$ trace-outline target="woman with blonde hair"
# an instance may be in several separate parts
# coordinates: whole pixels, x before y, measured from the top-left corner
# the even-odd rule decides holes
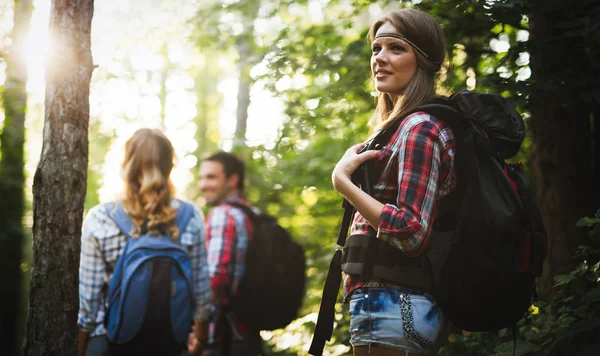
[[[374,23],[369,33],[372,52],[371,68],[378,97],[377,107],[374,115],[375,133],[367,143],[361,143],[349,148],[333,170],[332,179],[334,186],[356,210],[351,227],[351,233],[346,245],[351,241],[357,246],[376,246],[395,256],[392,260],[397,264],[388,270],[398,271],[397,275],[381,276],[375,269],[370,272],[353,270],[348,263],[344,269],[344,297],[349,302],[351,342],[355,355],[433,355],[444,337],[445,318],[431,295],[430,277],[423,268],[422,255],[428,244],[429,236],[444,199],[456,187],[456,175],[454,165],[455,139],[452,129],[437,117],[414,109],[436,97],[436,78],[446,58],[446,42],[442,31],[434,19],[426,13],[412,9],[404,9],[391,13]],[[358,188],[350,178],[361,165],[368,171],[370,194]],[[379,143],[371,140],[387,130],[389,134]]]
[[[174,150],[170,141],[160,130],[145,128],[135,132],[125,145],[125,156],[122,165],[122,176],[125,186],[123,197],[118,201],[98,205],[90,209],[83,223],[81,245],[79,294],[80,302],[78,321],[79,328],[78,355],[120,355],[179,355],[187,349],[194,355],[200,352],[207,335],[206,325],[212,308],[206,259],[203,214],[195,205],[174,198],[175,190],[170,178],[174,163]]]

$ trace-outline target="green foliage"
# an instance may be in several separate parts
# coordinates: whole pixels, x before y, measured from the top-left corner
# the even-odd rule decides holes
[[[543,63],[538,64],[538,70],[543,71],[543,79],[535,83],[536,89],[542,96],[557,95],[561,98],[561,103],[564,108],[577,104],[585,107],[589,112],[593,112],[600,102],[600,88],[597,84],[600,77],[600,20],[600,8],[596,0],[586,0],[575,2],[556,0],[542,1],[538,0],[526,2],[525,10],[535,15],[542,14],[546,17],[543,21],[552,23],[547,30],[546,37],[541,39],[531,39],[528,44],[529,49],[532,54],[541,54],[567,52],[569,56],[555,61],[547,60]]]
[[[336,1],[330,1],[324,12],[325,21],[312,23],[301,15],[291,15],[288,2],[282,1],[273,16],[281,16],[286,26],[270,34],[262,53],[268,70],[252,79],[264,81],[270,91],[284,101],[284,122],[274,148],[261,146],[248,148],[246,154],[249,173],[248,197],[262,209],[277,216],[307,250],[309,282],[306,300],[298,321],[286,329],[268,335],[269,344],[273,346],[273,354],[282,355],[305,354],[313,331],[323,285],[342,216],[341,196],[331,188],[331,170],[347,148],[366,139],[369,134],[368,122],[375,105],[371,92],[369,63],[370,51],[366,36],[370,22],[360,21],[371,5],[386,6],[376,1],[354,1],[352,9],[347,9]],[[476,90],[496,92],[513,98],[521,112],[526,112],[525,80],[516,80],[518,70],[528,67],[528,61],[516,62],[525,45],[516,34],[527,29],[520,6],[505,2],[457,1],[424,1],[416,5],[439,19],[449,39],[451,70],[447,72],[442,84],[449,92],[467,88],[467,79],[474,75],[476,79]],[[333,356],[348,353],[348,321],[344,305],[338,303],[333,340],[325,347]],[[508,51],[499,53],[490,47],[490,42],[501,37],[510,44]],[[525,144],[523,152],[514,160],[527,161],[530,144]],[[213,44],[226,42],[207,33]],[[497,343],[490,341],[486,350],[494,351]],[[294,335],[295,343],[289,343],[290,335]],[[462,336],[468,344],[469,336]],[[235,9],[223,8],[230,13]],[[288,87],[282,82],[292,82]],[[412,6],[405,2],[400,6]]]
[[[577,226],[590,228],[590,245],[580,246],[573,258],[578,264],[571,271],[555,278],[555,293],[550,302],[546,303],[539,301],[530,307],[528,315],[517,324],[518,332],[515,355],[595,355],[600,347],[597,336],[600,331],[600,209],[594,218],[587,217],[580,220]],[[506,329],[499,332],[481,333],[461,333],[455,329],[450,335],[447,343],[438,355],[511,355],[514,346],[511,331]]]
[[[106,133],[102,131],[102,127],[100,122],[93,117],[90,121],[89,133],[90,131],[89,148],[89,158],[87,180],[87,187],[84,208],[84,213],[94,206],[100,203],[98,192],[100,190],[102,182],[102,170],[104,162],[103,159],[106,154],[107,149],[115,138],[116,134],[113,129],[111,133]]]
[[[334,165],[348,147],[367,138],[369,131],[367,123],[374,107],[374,101],[369,84],[369,46],[365,39],[375,9],[395,9],[405,6],[416,6],[438,19],[448,38],[450,69],[442,75],[441,85],[447,93],[467,88],[498,93],[511,98],[526,118],[528,133],[521,151],[513,160],[528,163],[533,146],[529,124],[531,94],[538,90],[530,78],[529,52],[539,44],[529,38],[529,13],[539,11],[569,11],[578,5],[586,9],[591,16],[567,15],[561,24],[573,38],[585,38],[587,51],[585,58],[598,69],[598,62],[590,56],[598,52],[598,21],[593,21],[597,8],[590,9],[591,0],[566,5],[559,0],[546,2],[514,0],[488,1],[465,1],[461,0],[406,2],[354,0],[349,3],[332,0],[323,9],[323,21],[311,21],[307,1],[280,0],[261,3],[258,10],[250,8],[254,1],[213,2],[216,6],[202,9],[197,15],[198,45],[203,48],[232,49],[248,38],[248,33],[231,31],[249,13],[260,22],[275,18],[281,26],[249,40],[256,64],[261,60],[268,70],[252,75],[252,80],[265,82],[268,89],[285,103],[283,125],[274,146],[248,147],[245,152],[249,173],[248,197],[262,209],[277,217],[307,249],[309,282],[306,300],[299,319],[285,330],[267,334],[274,355],[305,354],[316,319],[321,290],[341,219],[340,196],[331,187],[330,176]],[[520,326],[515,353],[525,355],[548,350],[551,331],[541,336],[547,322],[558,323],[557,301],[547,304],[540,303]],[[512,354],[512,335],[505,330],[500,333],[452,333],[450,341],[440,354],[453,355]],[[339,303],[333,339],[325,351],[337,355],[348,352],[347,314]],[[571,76],[580,78],[568,85],[585,85],[581,79],[594,73],[572,69]],[[582,276],[578,275],[556,288],[578,283]],[[596,87],[590,89],[584,96],[600,98]]]

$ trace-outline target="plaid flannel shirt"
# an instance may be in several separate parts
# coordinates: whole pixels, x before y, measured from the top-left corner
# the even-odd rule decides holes
[[[222,204],[215,207],[211,210],[207,218],[206,231],[206,238],[208,246],[208,268],[216,311],[209,327],[209,344],[220,343],[224,338],[224,326],[226,321],[231,331],[231,340],[245,340],[249,332],[233,311],[226,312],[232,295],[236,293],[245,271],[245,260],[248,243],[252,239],[254,231],[249,217],[239,208],[232,206],[231,203],[239,203],[250,207],[256,211],[247,201],[238,196],[233,196],[226,199]]]
[[[381,153],[374,163],[376,172],[382,172],[372,189],[373,196],[384,205],[376,235],[381,240],[402,251],[408,256],[415,257],[423,253],[427,245],[434,219],[438,213],[440,199],[448,195],[456,185],[456,175],[454,163],[456,142],[452,130],[443,122],[423,112],[417,112],[405,118],[387,144],[380,149]],[[389,285],[377,280],[362,282],[348,274],[344,274],[344,297],[349,296],[354,289],[364,286],[373,287]],[[373,229],[361,214],[356,211],[351,228],[351,234],[369,233]]]
[[[105,312],[105,298],[115,266],[125,247],[126,239],[112,219],[108,215],[106,203],[96,206],[89,211],[83,223],[81,241],[80,267],[79,272],[79,293],[80,297],[78,319],[78,324],[81,329],[88,332],[93,336],[101,335],[106,333],[103,323]],[[193,216],[179,238],[182,245],[186,246],[191,258],[192,266],[192,273],[196,303],[195,320],[202,321],[208,320],[213,309],[209,285],[207,265],[206,261],[207,257],[204,234],[204,217],[201,211],[195,206]],[[172,205],[176,209],[179,204],[177,200],[173,200]]]

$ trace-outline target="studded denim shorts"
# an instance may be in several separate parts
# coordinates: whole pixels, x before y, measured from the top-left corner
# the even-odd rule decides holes
[[[418,294],[408,289],[396,287],[369,288],[365,287],[357,289],[351,294],[349,303],[350,319],[350,342],[353,347],[361,346],[374,345],[412,353],[435,354],[445,336],[445,319],[441,311],[431,296],[427,294]]]

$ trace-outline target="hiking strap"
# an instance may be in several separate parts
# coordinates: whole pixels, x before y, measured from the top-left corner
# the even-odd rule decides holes
[[[527,214],[530,224],[531,229],[539,228],[543,229],[543,225],[540,220],[535,218],[540,215],[534,201],[533,193],[526,181],[525,182],[526,177],[523,177],[521,173],[514,169],[514,165],[507,164],[506,167],[510,171],[511,175],[510,175],[517,187],[524,208]]]
[[[535,202],[534,196],[526,174],[522,168],[522,166],[519,162],[518,164],[507,164],[506,167],[510,176],[517,187],[527,218],[531,239],[531,254],[528,268],[528,272],[537,277],[541,276],[542,270],[543,262],[547,253],[547,245],[539,241],[545,238],[546,234],[539,210]],[[534,287],[533,294],[537,297],[537,291]]]
[[[323,292],[317,321],[313,337],[309,351],[309,354],[318,356],[322,355],[324,347],[326,341],[330,341],[333,331],[333,327],[335,316],[335,305],[342,278],[341,272],[341,250],[337,249],[330,263],[329,271],[327,275]]]
[[[325,343],[331,339],[335,317],[335,305],[340,287],[342,278],[342,272],[341,268],[342,254],[341,247],[344,246],[354,211],[354,207],[344,198],[342,205],[344,209],[344,213],[338,237],[337,243],[338,247],[335,251],[330,264],[323,290],[318,317],[309,351],[309,355],[322,355]]]
[[[126,236],[128,241],[136,234],[137,228],[129,216],[120,202],[113,202],[108,203],[107,210],[109,216],[114,222],[122,233]],[[181,233],[185,228],[194,214],[194,210],[193,205],[178,199],[179,205],[174,223],[178,229],[181,237]],[[147,226],[146,220],[142,225],[142,230],[147,229],[143,226]]]
[[[227,204],[239,209],[248,217],[254,230],[254,234],[256,234],[257,223],[258,217],[258,213],[253,210],[250,206],[243,204],[239,202],[228,202]]]

